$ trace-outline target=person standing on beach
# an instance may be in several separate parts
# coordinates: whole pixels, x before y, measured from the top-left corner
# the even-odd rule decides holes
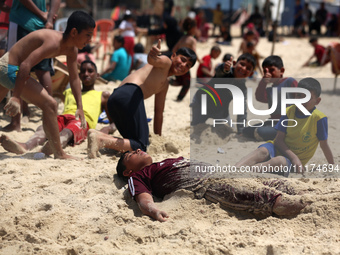
[[[82,82],[82,99],[84,107],[84,113],[87,124],[86,128],[81,128],[80,120],[75,118],[77,107],[75,99],[70,88],[64,91],[65,99],[63,114],[58,115],[58,123],[60,134],[60,139],[62,147],[64,148],[69,144],[78,145],[86,139],[88,130],[96,128],[100,114],[103,110],[107,110],[107,102],[110,95],[109,91],[96,91],[94,88],[95,82],[98,76],[96,64],[90,60],[86,60],[81,63],[79,76]],[[42,126],[39,126],[33,136],[32,136],[24,143],[20,143],[13,140],[8,136],[3,134],[0,139],[0,145],[6,150],[18,154],[23,154],[31,150],[40,145],[44,145],[41,150],[45,155],[51,155],[51,147],[48,140],[46,143],[46,135]],[[114,129],[114,123],[109,126],[112,132]]]
[[[44,87],[30,76],[30,71],[34,65],[46,58],[52,58],[61,55],[67,55],[67,66],[69,71],[70,85],[77,104],[76,118],[80,118],[82,127],[85,128],[86,124],[82,105],[80,80],[78,75],[77,56],[78,49],[82,48],[90,42],[92,37],[95,26],[95,22],[91,16],[82,11],[74,11],[67,21],[67,27],[64,33],[48,29],[42,29],[32,32],[17,42],[0,60],[0,101],[4,98],[9,90],[13,90],[13,95],[5,106],[6,114],[12,117],[20,113],[20,98],[39,107],[42,111],[42,116],[43,126],[47,139],[50,141],[50,145],[55,158],[65,159],[74,158],[65,153],[61,146],[57,118],[57,102],[48,93]]]
[[[9,20],[10,22],[8,40],[8,50],[19,40],[30,33],[37,30],[45,28],[48,29],[53,29],[53,25],[60,5],[60,0],[52,0],[50,9],[47,11],[45,0],[41,1],[42,0],[24,1],[14,0],[11,8]],[[52,81],[51,77],[54,73],[52,59],[44,59],[32,68],[35,73],[39,81],[51,96],[52,90]],[[21,131],[21,113],[11,118],[11,123],[1,129],[7,132],[16,130],[17,131]],[[24,116],[29,116],[28,104],[22,100],[22,112]]]

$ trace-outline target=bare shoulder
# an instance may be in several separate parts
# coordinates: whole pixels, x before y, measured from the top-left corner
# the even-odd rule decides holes
[[[102,101],[105,101],[110,97],[111,93],[107,91],[103,91],[102,94]]]

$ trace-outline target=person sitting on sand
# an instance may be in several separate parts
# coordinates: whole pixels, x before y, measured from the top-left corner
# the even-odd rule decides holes
[[[242,179],[224,178],[211,173],[194,172],[196,168],[209,167],[210,165],[206,163],[186,159],[182,157],[166,159],[160,162],[153,163],[152,157],[143,151],[139,149],[138,150],[124,153],[119,160],[117,166],[117,173],[120,178],[128,181],[128,186],[130,194],[137,202],[142,213],[149,216],[158,221],[163,222],[170,216],[165,212],[158,209],[154,203],[153,196],[160,198],[177,190],[184,189],[194,192],[196,198],[204,198],[209,201],[215,203],[219,203],[226,208],[241,211],[249,212],[262,217],[271,215],[286,216],[295,216],[306,206],[291,195],[297,195],[294,189],[290,187],[286,180],[278,179]]]
[[[12,117],[20,113],[20,97],[26,101],[35,105],[42,109],[42,114],[43,128],[47,138],[50,142],[51,148],[55,158],[67,159],[72,157],[63,151],[60,141],[57,118],[57,103],[52,96],[50,96],[40,83],[30,76],[30,72],[33,66],[46,58],[52,58],[61,55],[66,55],[67,59],[67,66],[69,71],[70,85],[77,104],[77,108],[75,116],[81,120],[81,126],[85,129],[86,123],[82,106],[80,81],[78,76],[77,55],[79,49],[90,43],[95,26],[95,22],[91,16],[82,11],[76,11],[68,18],[67,27],[64,33],[49,29],[42,29],[32,32],[14,44],[10,51],[1,58],[0,79],[0,102],[7,95],[8,90],[13,90],[13,95],[5,106],[6,114]]]
[[[148,55],[148,64],[132,73],[124,79],[119,87],[114,90],[108,101],[108,116],[112,124],[113,121],[123,138],[114,137],[91,129],[88,134],[88,154],[89,158],[95,158],[100,148],[107,148],[122,151],[135,150],[139,148],[146,152],[149,141],[149,129],[144,104],[144,100],[155,94],[154,117],[154,134],[162,135],[163,112],[165,104],[165,100],[169,84],[167,78],[172,75],[182,75],[188,72],[191,67],[195,64],[197,58],[195,52],[188,48],[181,48],[169,57],[161,54],[160,48],[161,40],[159,40],[157,46],[153,46]]]
[[[303,88],[307,90],[311,93],[311,97],[309,101],[301,104],[311,115],[306,115],[295,105],[288,107],[286,111],[286,115],[281,117],[279,122],[276,124],[277,134],[274,140],[261,145],[254,151],[250,153],[236,163],[235,167],[248,166],[257,166],[260,173],[264,167],[270,170],[274,170],[276,166],[286,166],[292,171],[300,173],[305,170],[305,166],[313,156],[319,144],[327,160],[328,164],[334,164],[334,160],[332,152],[327,142],[328,134],[328,120],[326,116],[315,107],[321,100],[320,96],[321,92],[321,85],[316,79],[310,78],[305,78],[298,82],[298,88]],[[279,174],[287,177],[290,172],[280,171]],[[306,96],[302,93],[296,93],[296,98],[300,98]]]
[[[107,90],[103,92],[94,90],[94,85],[98,76],[96,64],[89,60],[86,60],[81,63],[79,76],[82,82],[83,87],[82,90],[82,98],[85,117],[87,122],[87,126],[85,129],[81,128],[80,121],[75,116],[77,108],[75,99],[70,88],[64,91],[65,99],[64,110],[63,114],[58,116],[58,123],[60,135],[60,141],[63,148],[64,148],[69,144],[79,144],[86,139],[87,131],[96,127],[100,113],[105,109],[107,111],[107,102],[110,94]],[[0,139],[1,146],[6,150],[18,154],[23,154],[33,149],[39,145],[46,144],[42,147],[41,151],[47,155],[52,153],[49,141],[46,142],[47,138],[42,126],[39,126],[33,136],[25,143],[20,143],[13,140],[6,135],[2,135]],[[114,124],[109,125],[113,132],[114,128]]]
[[[310,38],[309,42],[314,49],[314,51],[312,55],[302,66],[304,67],[308,66],[312,67],[321,66],[323,57],[326,53],[326,48],[318,43],[318,38],[314,36]],[[313,58],[317,58],[316,59],[313,63],[312,60]],[[323,65],[326,64],[328,63],[323,63]]]

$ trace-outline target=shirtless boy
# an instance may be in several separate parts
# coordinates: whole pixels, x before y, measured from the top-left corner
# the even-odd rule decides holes
[[[53,30],[45,29],[38,30],[31,33],[20,40],[0,59],[0,101],[4,98],[9,90],[13,90],[13,95],[5,106],[6,114],[13,117],[20,112],[20,97],[29,103],[31,103],[42,109],[42,114],[43,128],[49,141],[55,158],[66,159],[72,157],[64,152],[61,146],[57,118],[57,103],[40,84],[30,76],[30,72],[31,68],[45,58],[52,58],[61,55],[66,55],[71,88],[77,104],[77,110],[75,116],[81,120],[82,126],[84,129],[86,124],[82,106],[81,93],[81,87],[78,74],[77,61],[77,52],[90,42],[93,34],[95,23],[91,16],[81,11],[74,11],[67,21],[67,27],[64,33]]]
[[[94,87],[96,79],[99,77],[97,70],[96,64],[90,60],[86,60],[81,63],[79,76],[82,82],[82,100],[84,108],[83,108],[87,124],[87,128],[81,128],[80,120],[75,119],[75,114],[77,107],[75,99],[70,88],[64,91],[65,98],[63,114],[58,115],[58,123],[62,148],[64,148],[69,144],[79,144],[86,139],[88,130],[96,128],[100,114],[103,110],[107,110],[107,102],[111,92],[105,91],[96,91]],[[25,143],[18,142],[12,139],[8,136],[4,134],[0,137],[1,146],[6,150],[18,154],[23,154],[31,150],[40,145],[44,145],[40,151],[49,156],[51,153],[51,147],[48,140],[46,143],[46,136],[42,126],[39,126],[34,135],[29,138]],[[113,123],[109,127],[113,132],[114,125]]]
[[[118,88],[114,90],[108,101],[108,114],[110,122],[114,122],[119,132],[124,138],[117,138],[91,129],[88,134],[88,156],[92,158],[96,157],[99,149],[104,148],[112,149],[123,152],[140,148],[145,151],[147,150],[149,132],[146,114],[144,106],[144,100],[155,94],[154,117],[154,134],[162,135],[163,114],[168,85],[167,77],[174,75],[181,75],[187,73],[196,61],[196,54],[191,49],[183,48],[172,54],[170,58],[164,55],[161,55],[160,48],[161,41],[159,40],[157,46],[153,46],[148,55],[148,64],[127,76]]]
[[[185,33],[176,44],[173,49],[172,51],[173,53],[177,52],[177,50],[183,47],[186,47],[193,50],[196,54],[196,48],[197,42],[194,36],[196,33],[197,28],[195,20],[188,17],[183,21],[183,26],[182,26]],[[170,81],[170,84],[174,86],[182,86],[182,88],[179,93],[176,100],[178,102],[182,101],[185,96],[189,90],[190,86],[191,78],[190,71],[189,71],[183,75],[179,76],[177,74],[175,79]],[[199,59],[197,61],[201,62]]]

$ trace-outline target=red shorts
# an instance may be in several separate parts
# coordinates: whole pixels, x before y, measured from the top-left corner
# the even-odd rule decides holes
[[[79,144],[86,139],[89,128],[88,123],[86,128],[85,129],[81,128],[81,121],[76,119],[74,115],[67,114],[65,115],[58,115],[57,118],[58,122],[59,132],[66,128],[70,130],[73,134],[73,141],[69,142],[72,144]]]

